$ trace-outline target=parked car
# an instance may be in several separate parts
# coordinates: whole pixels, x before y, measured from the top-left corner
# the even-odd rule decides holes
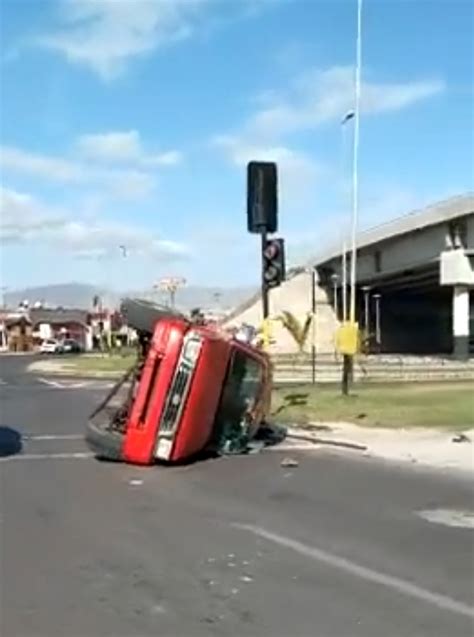
[[[63,346],[58,340],[54,339],[46,339],[41,343],[39,352],[42,354],[62,354],[64,351]]]
[[[84,350],[79,342],[73,339],[66,339],[62,342],[62,346],[64,353],[80,353]]]

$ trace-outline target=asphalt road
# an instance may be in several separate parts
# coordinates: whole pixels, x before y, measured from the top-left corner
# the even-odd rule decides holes
[[[291,453],[300,460],[297,469],[281,468],[282,452],[272,451],[253,456],[225,458],[177,468],[140,468],[99,462],[89,456],[81,438],[84,421],[104,390],[99,383],[53,383],[24,374],[27,357],[1,357],[0,364],[1,585],[0,634],[4,637],[201,636],[298,637],[452,637],[473,634],[473,530],[426,522],[416,512],[436,508],[474,509],[472,486],[461,479],[382,464],[356,455],[321,451]]]

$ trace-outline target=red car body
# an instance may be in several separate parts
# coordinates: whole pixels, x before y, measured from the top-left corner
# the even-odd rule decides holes
[[[267,355],[258,349],[229,337],[216,330],[177,318],[165,318],[157,322],[148,348],[148,352],[134,396],[129,408],[124,431],[98,431],[90,428],[86,437],[90,447],[101,456],[117,458],[133,464],[150,465],[157,461],[177,462],[185,460],[208,448],[217,448],[229,427],[243,431],[250,439],[269,413],[271,389],[271,367]]]

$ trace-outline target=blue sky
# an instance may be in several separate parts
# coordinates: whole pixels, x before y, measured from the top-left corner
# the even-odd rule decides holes
[[[355,48],[356,0],[3,0],[1,12],[1,217],[2,231],[1,284],[11,289],[27,285],[82,281],[124,289],[149,287],[162,276],[183,275],[191,285],[246,285],[258,280],[258,240],[245,232],[245,164],[251,159],[277,160],[280,178],[280,233],[286,238],[289,260],[295,264],[342,237],[348,226],[351,125],[341,126],[341,119],[353,104],[353,67]],[[361,226],[374,225],[428,203],[473,189],[473,9],[470,0],[364,0],[360,181]]]

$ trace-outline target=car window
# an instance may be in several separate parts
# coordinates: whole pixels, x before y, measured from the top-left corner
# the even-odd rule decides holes
[[[260,363],[242,351],[236,350],[233,355],[221,396],[220,404],[216,416],[216,425],[215,438],[221,440],[232,438],[238,439],[241,435],[245,436],[248,413],[253,409],[258,398],[262,387],[263,369]]]

